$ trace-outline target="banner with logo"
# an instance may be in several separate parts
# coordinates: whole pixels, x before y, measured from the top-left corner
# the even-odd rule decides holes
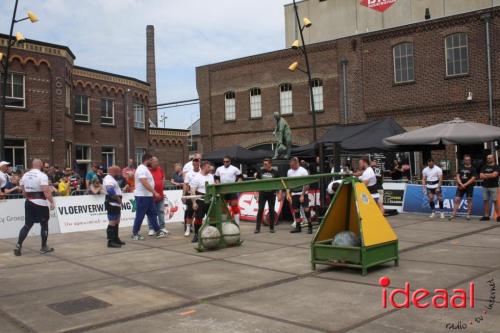
[[[24,207],[25,203],[25,199],[9,199],[7,200],[0,200],[0,239],[13,238],[18,237],[20,229],[24,226],[25,214]],[[56,211],[51,211],[49,223],[49,233],[53,234],[60,233],[59,226],[55,212]],[[29,235],[40,235],[40,229],[39,225],[34,225],[30,231]]]
[[[379,12],[383,12],[390,8],[393,4],[397,2],[397,0],[360,0],[360,4],[371,9],[373,9]]]
[[[423,193],[422,185],[408,184],[404,195],[403,212],[430,213],[430,207],[428,201],[427,195]],[[453,209],[454,199],[456,192],[456,186],[442,186],[444,205],[444,211],[447,213],[451,213]],[[483,215],[482,187],[476,186],[473,193],[473,200],[472,204],[473,206],[472,215],[479,216]],[[465,197],[461,200],[458,212],[459,215],[466,215],[467,209],[467,202]],[[436,208],[439,207],[436,198]]]
[[[403,209],[403,202],[406,185],[406,183],[383,183],[384,195],[383,200],[384,208],[389,209],[396,209],[400,214]]]

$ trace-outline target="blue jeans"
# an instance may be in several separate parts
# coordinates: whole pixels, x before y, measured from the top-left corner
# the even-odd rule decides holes
[[[157,207],[154,201],[153,197],[143,197],[135,196],[136,204],[136,214],[133,227],[133,234],[135,235],[139,233],[143,220],[146,215],[151,222],[152,226],[155,231],[159,231]]]
[[[158,222],[160,229],[164,229],[165,227],[165,212],[164,208],[165,208],[164,200],[162,200],[160,201],[155,203],[157,211],[158,221]],[[149,217],[148,218],[148,225],[150,230],[154,230],[154,227]]]

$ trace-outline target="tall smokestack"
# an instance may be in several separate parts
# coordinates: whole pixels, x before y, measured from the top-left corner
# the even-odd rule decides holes
[[[149,98],[149,105],[157,105],[156,78],[155,54],[154,25],[147,25],[146,29],[147,47],[147,81],[150,85]],[[155,109],[150,111],[149,112],[149,117],[157,127],[158,126],[157,117],[157,110]]]

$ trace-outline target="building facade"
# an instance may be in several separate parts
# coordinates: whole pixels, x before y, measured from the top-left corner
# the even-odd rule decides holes
[[[375,0],[305,0],[296,2],[299,10],[299,18],[308,17],[313,23],[310,29],[304,31],[307,44],[320,42],[390,28],[426,21],[426,8],[431,19],[435,19],[493,7],[500,5],[500,0]],[[296,21],[296,15],[292,3],[285,5],[285,37],[287,47],[295,40],[300,38]]]
[[[85,172],[90,164],[96,163],[106,167],[112,164],[126,166],[128,157],[139,161],[147,150],[153,150],[166,161],[177,160],[183,161],[187,137],[184,131],[151,132],[148,110],[150,85],[146,82],[133,78],[76,66],[74,55],[68,47],[36,41],[29,40],[11,49],[6,112],[5,117],[5,159],[20,168],[26,168],[34,157],[62,167],[72,167],[81,173]],[[7,35],[0,35],[0,51],[6,47]],[[156,146],[159,137],[166,142],[166,146]],[[163,167],[171,167],[166,162]]]
[[[313,93],[315,101],[318,136],[329,126],[336,123],[351,123],[387,117],[391,117],[408,130],[459,117],[470,121],[489,122],[487,45],[486,40],[487,25],[490,32],[493,114],[492,124],[498,124],[500,87],[499,81],[500,61],[500,7],[421,22],[409,25],[308,45],[313,79]],[[204,152],[237,144],[250,148],[271,143],[274,126],[273,112],[279,111],[291,126],[296,146],[312,142],[312,120],[307,77],[298,71],[290,72],[287,67],[296,60],[303,63],[300,51],[288,49],[219,63],[197,68],[197,82],[201,108],[201,139]],[[454,148],[448,148],[447,155],[454,155]]]

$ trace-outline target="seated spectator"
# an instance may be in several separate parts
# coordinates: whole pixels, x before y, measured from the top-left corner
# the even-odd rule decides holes
[[[182,166],[180,163],[176,163],[174,168],[174,172],[171,178],[171,180],[170,182],[178,189],[182,189],[183,187],[184,181],[183,177]]]
[[[95,176],[92,180],[90,185],[88,189],[87,188],[87,193],[93,195],[105,194],[105,191],[102,185],[97,176]]]
[[[103,166],[99,166],[97,170],[96,175],[98,179],[101,184],[103,183],[103,180],[105,176],[104,172],[104,168]]]
[[[88,170],[85,176],[85,184],[87,189],[89,189],[91,183],[94,177],[97,175],[98,165],[94,164],[95,165],[92,165],[90,170]]]
[[[22,189],[21,189],[19,181],[20,181],[20,177],[19,174],[15,173],[11,176],[11,177],[4,190],[5,194],[9,195],[22,194]]]
[[[69,196],[71,191],[71,186],[70,179],[69,175],[66,174],[61,180],[58,185],[58,195],[63,196]]]

